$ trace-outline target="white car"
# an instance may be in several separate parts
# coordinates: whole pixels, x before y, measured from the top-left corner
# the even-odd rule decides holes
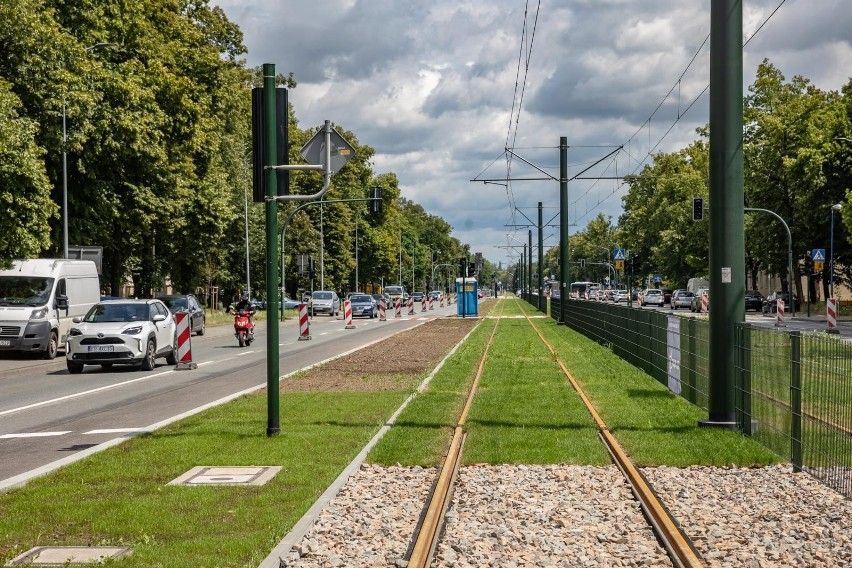
[[[157,358],[164,357],[169,365],[177,365],[176,324],[174,317],[162,301],[156,299],[128,300],[107,300],[96,304],[82,317],[75,317],[73,327],[69,330],[66,347],[66,364],[69,372],[73,374],[81,373],[86,365],[100,365],[107,368],[115,364],[137,365],[144,370],[153,370]]]
[[[642,294],[641,306],[651,305],[655,305],[664,306],[664,297],[662,291],[658,289],[646,289]]]
[[[313,316],[322,313],[328,313],[329,316],[335,317],[339,314],[341,301],[335,291],[315,291],[312,295],[311,308]]]
[[[614,296],[613,301],[617,303],[620,302],[628,302],[629,298],[629,294],[627,290],[616,290]]]

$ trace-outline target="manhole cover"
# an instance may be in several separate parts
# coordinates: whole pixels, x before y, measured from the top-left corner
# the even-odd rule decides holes
[[[283,468],[280,466],[197,466],[169,483],[169,485],[263,485],[275,476]]]
[[[31,549],[8,562],[5,566],[66,566],[70,564],[82,564],[99,563],[111,558],[118,558],[133,552],[130,547],[76,547],[72,546],[60,547],[39,546]]]

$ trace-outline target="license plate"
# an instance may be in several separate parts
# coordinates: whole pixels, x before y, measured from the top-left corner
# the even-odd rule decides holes
[[[114,350],[114,346],[110,345],[108,346],[88,346],[87,348],[88,352],[113,352]]]
[[[11,345],[11,340],[0,340],[0,347],[10,347]]]

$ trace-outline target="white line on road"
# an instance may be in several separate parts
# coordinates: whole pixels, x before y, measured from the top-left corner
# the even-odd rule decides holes
[[[125,428],[103,429],[98,429],[89,431],[82,433],[85,435],[101,434],[122,433],[131,433],[136,432],[141,433],[151,431],[144,427],[137,427],[135,428]]]
[[[0,435],[0,439],[24,438],[47,437],[59,436],[67,434],[72,431],[59,431],[57,432],[46,432],[28,433],[24,433],[8,434]]]

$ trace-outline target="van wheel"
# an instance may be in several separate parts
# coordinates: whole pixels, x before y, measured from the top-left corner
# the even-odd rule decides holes
[[[52,331],[50,334],[48,344],[43,356],[46,359],[51,360],[55,359],[57,354],[58,348],[58,337],[56,331]]]
[[[144,358],[140,366],[141,369],[147,371],[153,370],[155,368],[156,348],[156,344],[153,338],[148,340],[148,341]]]

